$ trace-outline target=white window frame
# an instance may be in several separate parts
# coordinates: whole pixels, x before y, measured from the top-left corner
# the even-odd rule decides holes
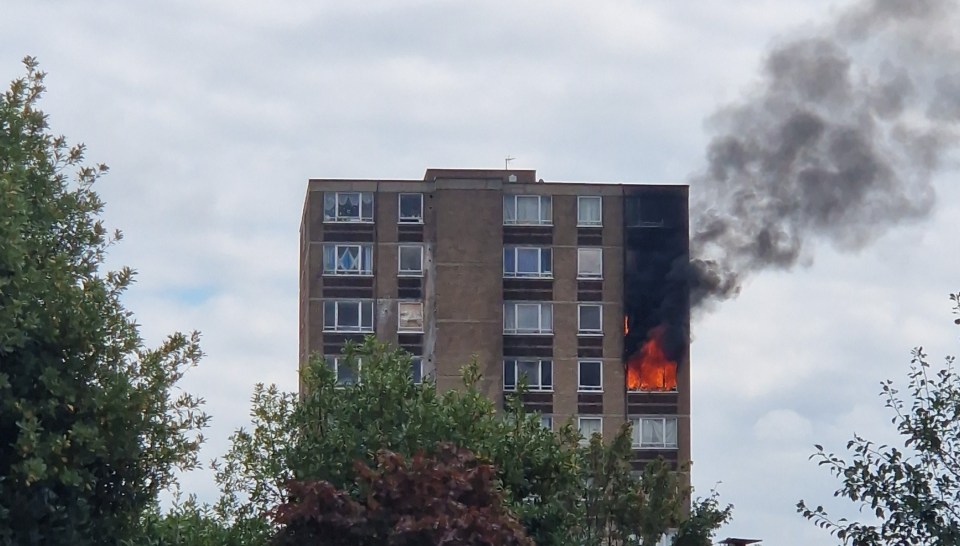
[[[404,192],[398,194],[397,208],[398,224],[423,224],[424,199],[422,193]],[[411,195],[419,197],[420,206],[419,209],[419,216],[415,217],[404,217],[402,214],[401,202],[404,196],[411,196]]]
[[[423,333],[424,311],[423,303],[420,301],[397,301],[397,329],[398,333]],[[405,328],[401,323],[401,306],[415,306],[419,307],[420,319],[420,323],[419,327],[413,328]]]
[[[578,324],[578,335],[585,336],[603,336],[603,306],[600,304],[586,304],[582,303],[578,305],[578,312],[577,316]],[[598,308],[599,310],[599,324],[597,329],[592,329],[588,330],[584,329],[582,322],[582,311],[585,307]]]
[[[548,247],[528,246],[504,246],[503,275],[504,278],[553,278],[553,269],[552,271],[553,259],[552,248]],[[537,261],[538,271],[534,273],[518,272],[519,262],[519,251],[533,250],[537,252]],[[545,271],[543,269],[543,252],[549,252],[550,256],[549,269]],[[513,252],[513,271],[508,271],[506,258],[507,254]]]
[[[528,390],[532,392],[553,392],[553,384],[554,380],[553,367],[553,361],[549,359],[525,358],[520,357],[516,358],[505,358],[503,361],[504,372],[505,372],[508,365],[512,365],[513,369],[514,385],[507,385],[506,380],[506,373],[503,374],[503,391],[516,391],[520,381],[520,377],[519,362],[536,362],[538,377],[535,385],[528,377]],[[543,376],[543,372],[545,365],[550,368],[550,385],[544,385]]]
[[[350,333],[370,333],[374,332],[373,301],[364,299],[327,299],[323,301],[323,332]],[[340,306],[358,304],[358,310],[357,314],[359,323],[356,327],[343,327],[339,324]],[[334,303],[334,324],[331,326],[326,323],[327,318],[326,307],[328,303]],[[370,314],[370,326],[364,326],[364,322],[365,312]]]
[[[424,247],[422,244],[402,244],[398,246],[397,254],[398,272],[398,276],[403,277],[423,277]],[[404,249],[418,249],[420,258],[418,270],[404,270],[402,266],[402,261],[401,257]]]
[[[603,209],[602,196],[578,196],[577,207],[577,227],[602,227]],[[587,222],[583,221],[581,213],[582,208],[580,203],[585,200],[595,200],[600,204],[599,209],[600,218],[595,222]]]
[[[503,196],[503,225],[552,225],[553,212],[552,203],[552,196],[546,195],[507,194]],[[517,200],[520,198],[538,198],[538,204],[537,208],[538,212],[537,219],[533,221],[529,220],[519,220],[517,217]],[[509,207],[513,210],[512,218],[508,218],[507,211]]]
[[[584,421],[596,421],[599,425],[599,434],[602,439],[603,435],[603,420],[602,416],[578,416],[578,432],[581,436],[580,443],[582,445],[588,445],[592,437],[592,432],[590,436],[585,436],[582,431],[583,429],[582,425]]]
[[[631,441],[633,449],[678,449],[678,435],[679,429],[677,416],[646,415],[644,416],[631,416],[629,420],[632,426]],[[661,426],[663,442],[658,444],[649,443],[643,444],[643,424],[645,421],[658,422]],[[667,431],[671,426],[675,442],[670,444],[667,440]]]
[[[332,366],[335,376],[335,382],[338,387],[342,387],[361,383],[361,377],[362,361],[359,357],[355,359],[357,369],[353,370],[356,382],[348,383],[343,382],[340,376],[340,370],[341,362],[346,360],[345,356],[326,355],[324,358],[325,362],[328,367]]]
[[[503,333],[509,335],[553,335],[553,307],[552,303],[537,302],[523,302],[511,301],[503,303]],[[518,327],[517,320],[519,308],[536,306],[538,309],[538,327],[535,329],[522,329]],[[508,306],[513,308],[513,325],[508,324],[508,315],[507,310]],[[549,308],[549,313],[545,312]]]
[[[338,191],[336,192],[323,192],[323,207],[324,223],[374,223],[375,209],[376,204],[373,192],[347,191]],[[359,211],[357,216],[339,216],[339,202],[341,194],[354,194],[358,195],[359,203]],[[334,203],[334,214],[332,217],[327,215],[326,207],[327,195],[333,195]],[[370,217],[365,217],[363,211],[364,196],[369,196],[371,204]]]
[[[577,279],[588,280],[598,280],[603,278],[603,249],[599,247],[581,247],[577,249]],[[599,252],[599,258],[600,270],[597,274],[583,272],[583,263],[582,256],[584,252]]]
[[[603,392],[603,361],[595,359],[586,359],[584,360],[579,360],[577,368],[577,378],[578,392],[596,393]],[[594,363],[599,364],[600,370],[599,376],[600,380],[600,384],[596,386],[592,385],[583,385],[581,369],[584,364],[592,364]]]
[[[323,256],[322,258],[323,276],[373,276],[373,245],[357,243],[324,243],[322,247]],[[341,270],[339,266],[339,257],[340,249],[352,247],[359,249],[359,257],[360,266],[358,271]],[[334,258],[334,268],[332,271],[326,268],[326,253],[329,248],[333,248]],[[371,263],[364,263],[367,261]]]

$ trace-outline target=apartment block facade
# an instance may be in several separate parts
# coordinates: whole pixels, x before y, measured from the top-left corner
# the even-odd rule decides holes
[[[634,464],[638,468],[659,455],[676,464],[690,460],[689,298],[685,282],[676,266],[688,261],[689,245],[686,186],[542,182],[533,170],[427,170],[423,180],[309,180],[301,227],[300,300],[300,360],[322,353],[343,382],[353,381],[353,373],[337,359],[345,343],[371,334],[405,349],[415,356],[411,377],[416,382],[429,375],[441,391],[461,386],[459,369],[475,355],[481,367],[483,392],[499,403],[524,379],[530,390],[523,396],[526,409],[541,413],[543,425],[556,428],[570,418],[586,437],[597,432],[610,439],[627,419],[633,421]]]

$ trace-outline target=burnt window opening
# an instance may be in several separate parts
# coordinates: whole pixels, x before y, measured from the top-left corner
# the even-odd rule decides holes
[[[578,196],[578,219],[577,223],[578,227],[595,227],[602,226],[602,198],[599,196]]]
[[[323,196],[324,204],[324,222],[360,222],[373,223],[374,196],[372,192],[324,192]]]
[[[552,278],[552,249],[541,247],[528,247],[506,246],[503,253],[503,277],[508,278]]]
[[[628,355],[626,362],[626,370],[627,390],[633,392],[643,392],[647,391],[662,392],[677,391],[677,363],[675,359],[670,357],[666,344],[666,326],[661,325],[650,331],[646,340],[642,344],[639,349]],[[626,325],[629,334],[629,321]]]
[[[400,193],[398,196],[398,223],[408,223],[419,224],[423,223],[423,194],[419,193]]]
[[[503,195],[503,225],[552,225],[552,200],[550,196],[528,195]]]

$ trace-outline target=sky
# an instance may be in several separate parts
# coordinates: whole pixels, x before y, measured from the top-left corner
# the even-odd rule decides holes
[[[109,266],[130,265],[139,275],[125,299],[151,345],[174,331],[200,330],[206,358],[185,379],[184,388],[203,397],[214,418],[202,456],[206,461],[225,452],[230,432],[248,422],[249,396],[258,381],[296,390],[297,342],[298,232],[307,179],[314,178],[420,179],[426,168],[501,168],[505,157],[549,181],[684,183],[705,169],[710,116],[754,93],[769,48],[834,18],[850,3],[833,0],[599,0],[592,2],[557,0],[462,2],[436,0],[127,2],[123,1],[4,0],[0,20],[0,78],[7,82],[24,74],[20,58],[35,55],[48,75],[43,107],[55,132],[87,145],[87,160],[112,167],[96,187],[106,202],[105,222],[126,235],[110,252]],[[938,200],[928,218],[882,229],[879,239],[854,253],[825,243],[810,246],[802,264],[790,270],[763,271],[747,278],[739,296],[695,315],[691,358],[693,485],[701,495],[716,487],[735,515],[717,536],[758,537],[770,545],[833,544],[837,541],[795,513],[800,498],[841,515],[857,516],[852,505],[832,499],[838,482],[809,459],[815,442],[839,452],[854,433],[884,442],[896,439],[878,391],[884,378],[905,385],[911,348],[922,345],[936,364],[958,347],[947,294],[960,290],[955,236],[960,230],[960,191],[954,153],[933,181]],[[217,492],[209,471],[184,476],[184,488],[212,501]]]

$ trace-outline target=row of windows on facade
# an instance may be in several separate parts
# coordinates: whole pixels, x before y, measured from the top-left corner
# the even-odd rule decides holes
[[[370,223],[374,221],[374,192],[324,192],[324,222],[363,222]],[[503,225],[551,225],[553,221],[552,197],[540,195],[503,195]],[[577,227],[597,227],[602,225],[602,198],[598,196],[577,196]],[[423,223],[423,193],[399,193],[398,198],[398,223]]]
[[[632,426],[632,440],[634,448],[648,448],[671,449],[677,447],[677,417],[661,416],[634,416],[629,419]],[[345,357],[325,356],[326,364],[333,372],[339,385],[351,385],[359,382],[359,371],[362,367],[362,360],[358,359],[351,363],[347,363]],[[578,416],[578,427],[585,443],[595,434],[602,436],[602,416]],[[423,380],[422,358],[414,355],[411,359],[410,377],[413,383],[420,384]],[[545,428],[553,429],[553,415],[541,415],[541,423]],[[597,364],[597,374],[599,374],[599,363],[581,363],[581,376],[583,372],[583,364]],[[507,362],[513,362],[515,366],[518,361],[505,361],[505,384],[506,376]]]
[[[329,276],[373,276],[373,244],[351,244],[325,243],[323,247],[323,274]],[[551,247],[519,246],[505,246],[503,250],[503,278],[553,278],[553,253]],[[601,248],[583,247],[577,249],[577,279],[602,279],[603,269],[603,252]],[[423,244],[399,244],[398,249],[398,276],[423,276]]]
[[[323,331],[338,333],[374,333],[374,300],[324,299],[323,304]],[[538,302],[504,302],[503,307],[503,333],[509,335],[553,335],[553,304]],[[397,301],[398,333],[422,333],[424,326],[424,314],[422,301]],[[589,336],[603,336],[602,314],[602,305],[579,303],[578,308],[578,335]]]

